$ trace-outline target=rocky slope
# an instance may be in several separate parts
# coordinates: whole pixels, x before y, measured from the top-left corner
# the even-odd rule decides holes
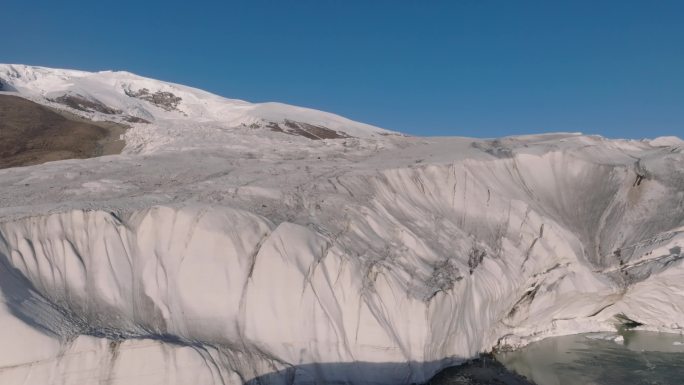
[[[107,155],[118,153],[123,149],[124,141],[118,138],[126,131],[126,126],[108,122],[93,122],[73,114],[58,110],[51,109],[39,104],[14,95],[0,95],[0,168],[15,167],[43,163],[49,161]]]

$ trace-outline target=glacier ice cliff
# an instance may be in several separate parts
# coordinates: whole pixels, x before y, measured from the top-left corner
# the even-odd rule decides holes
[[[59,93],[79,93],[109,106],[121,116],[144,116],[149,123],[133,123],[126,135],[127,149],[120,155],[0,170],[0,382],[4,384],[201,384],[423,383],[441,369],[486,350],[525,344],[548,336],[614,329],[620,320],[633,320],[652,330],[681,332],[684,327],[684,142],[672,137],[649,141],[612,140],[575,134],[526,136],[487,140],[460,138],[413,138],[357,124],[333,115],[281,105],[251,105],[120,72],[92,74],[18,66],[0,67],[0,79],[25,97],[51,106]],[[286,125],[283,118],[346,133],[341,138],[312,140],[312,136],[274,130],[271,123]],[[173,93],[177,111],[126,95],[133,89]],[[97,111],[79,111],[93,119],[105,118]]]

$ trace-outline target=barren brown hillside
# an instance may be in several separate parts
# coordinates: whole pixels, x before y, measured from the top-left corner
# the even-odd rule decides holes
[[[54,110],[31,101],[13,95],[0,95],[0,168],[32,165],[51,161],[75,158],[83,158],[120,153],[124,145],[119,136],[125,132],[126,126],[109,122],[93,122],[70,113]]]

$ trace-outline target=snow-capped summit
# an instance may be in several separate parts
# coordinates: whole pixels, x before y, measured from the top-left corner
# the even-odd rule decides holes
[[[118,120],[130,123],[150,124],[168,129],[187,126],[186,122],[225,129],[248,128],[262,128],[268,131],[301,136],[311,139],[329,139],[353,137],[369,138],[390,134],[392,132],[369,125],[353,121],[334,114],[280,103],[250,103],[241,100],[229,99],[190,87],[141,77],[128,72],[111,71],[89,72],[20,65],[0,64],[0,77],[1,91],[17,94],[37,102],[60,108],[68,108],[95,120]],[[199,136],[195,133],[177,129],[173,134],[185,141],[196,141]],[[146,141],[155,141],[153,134]]]

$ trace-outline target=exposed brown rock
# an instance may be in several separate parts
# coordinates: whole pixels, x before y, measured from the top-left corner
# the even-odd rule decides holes
[[[152,94],[147,88],[143,88],[137,91],[127,90],[125,92],[127,96],[136,98],[147,101],[167,111],[171,111],[178,110],[178,106],[182,100],[182,98],[177,96],[170,92],[158,91]]]
[[[331,139],[350,138],[350,136],[343,132],[334,130],[321,126],[289,120],[286,120],[282,123],[269,122],[266,126],[275,132],[280,132],[292,135],[302,136],[312,140]]]
[[[88,112],[98,112],[111,115],[116,114],[121,114],[121,111],[109,107],[96,100],[90,100],[78,95],[63,95],[53,100],[53,101],[67,106],[77,110]]]
[[[74,158],[83,158],[120,153],[125,143],[120,137],[126,130],[125,126],[110,122],[94,122],[66,112],[55,110],[16,96],[0,95],[0,168],[5,168],[38,164],[51,161]]]
[[[133,123],[141,123],[150,124],[151,122],[145,119],[128,115],[130,116],[125,116],[124,119],[125,121]]]

